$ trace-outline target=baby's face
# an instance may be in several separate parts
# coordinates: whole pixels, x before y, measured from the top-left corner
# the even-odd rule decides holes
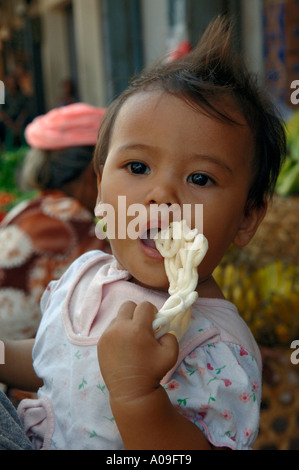
[[[151,205],[191,205],[192,209],[197,204],[203,204],[203,232],[209,243],[208,253],[199,267],[199,292],[209,278],[230,244],[234,242],[241,245],[245,242],[244,231],[246,218],[244,210],[252,177],[252,164],[254,152],[254,140],[250,130],[243,117],[229,108],[230,116],[241,124],[238,125],[210,117],[193,108],[180,99],[170,95],[156,91],[138,93],[129,98],[118,114],[111,138],[109,150],[99,187],[102,202],[114,206],[117,221],[123,219],[124,214],[118,204],[118,196],[125,196],[126,208],[137,203],[144,206],[149,217]],[[121,267],[129,271],[137,283],[157,289],[168,290],[168,282],[164,269],[163,260],[157,251],[139,238],[134,239],[128,236],[124,239],[111,239],[111,248]],[[196,218],[192,211],[190,225],[194,228]],[[127,226],[134,217],[125,218]],[[222,110],[226,110],[225,105],[217,103]]]

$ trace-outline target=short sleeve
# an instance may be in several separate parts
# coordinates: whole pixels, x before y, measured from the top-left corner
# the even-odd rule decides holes
[[[49,283],[43,293],[41,297],[40,304],[42,314],[44,313],[50,301],[53,294],[58,288],[60,286],[65,283],[72,281],[75,275],[81,268],[86,262],[95,257],[99,257],[106,254],[97,250],[93,250],[83,254],[71,263],[70,265],[58,280],[54,280]]]
[[[212,445],[219,447],[226,447],[237,450],[248,450],[252,448],[258,433],[259,423],[259,415],[261,396],[261,375],[254,357],[239,345],[229,343],[219,342],[199,347],[190,353],[184,360],[173,375],[165,387],[171,401],[178,411],[200,428]]]

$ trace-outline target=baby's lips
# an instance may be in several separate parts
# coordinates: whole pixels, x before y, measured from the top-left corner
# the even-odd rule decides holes
[[[149,220],[148,222],[142,225],[141,226],[139,233],[139,237],[140,239],[144,239],[149,237],[153,239],[160,231],[165,229],[169,226],[168,221],[163,221],[163,220],[158,222],[153,220]]]

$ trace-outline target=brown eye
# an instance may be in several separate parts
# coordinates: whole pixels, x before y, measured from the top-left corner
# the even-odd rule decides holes
[[[203,173],[195,173],[191,175],[190,175],[188,179],[188,181],[195,185],[201,186],[205,186],[209,184],[211,184],[212,181],[210,177]]]
[[[131,162],[128,166],[130,170],[133,174],[137,174],[141,175],[145,174],[149,174],[150,172],[149,168],[144,163],[140,162]]]

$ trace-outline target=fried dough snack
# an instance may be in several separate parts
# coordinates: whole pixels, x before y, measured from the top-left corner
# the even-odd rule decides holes
[[[198,275],[197,268],[203,259],[208,249],[208,242],[204,235],[200,233],[195,229],[191,230],[188,226],[185,220],[172,222],[167,229],[163,230],[159,233],[155,242],[158,250],[164,258],[165,270],[170,284],[168,292],[170,296],[158,312],[153,324],[156,340],[168,332],[173,334],[177,337],[178,341],[183,337],[189,325],[191,314],[192,305],[196,300],[198,296],[196,289],[198,281]]]

